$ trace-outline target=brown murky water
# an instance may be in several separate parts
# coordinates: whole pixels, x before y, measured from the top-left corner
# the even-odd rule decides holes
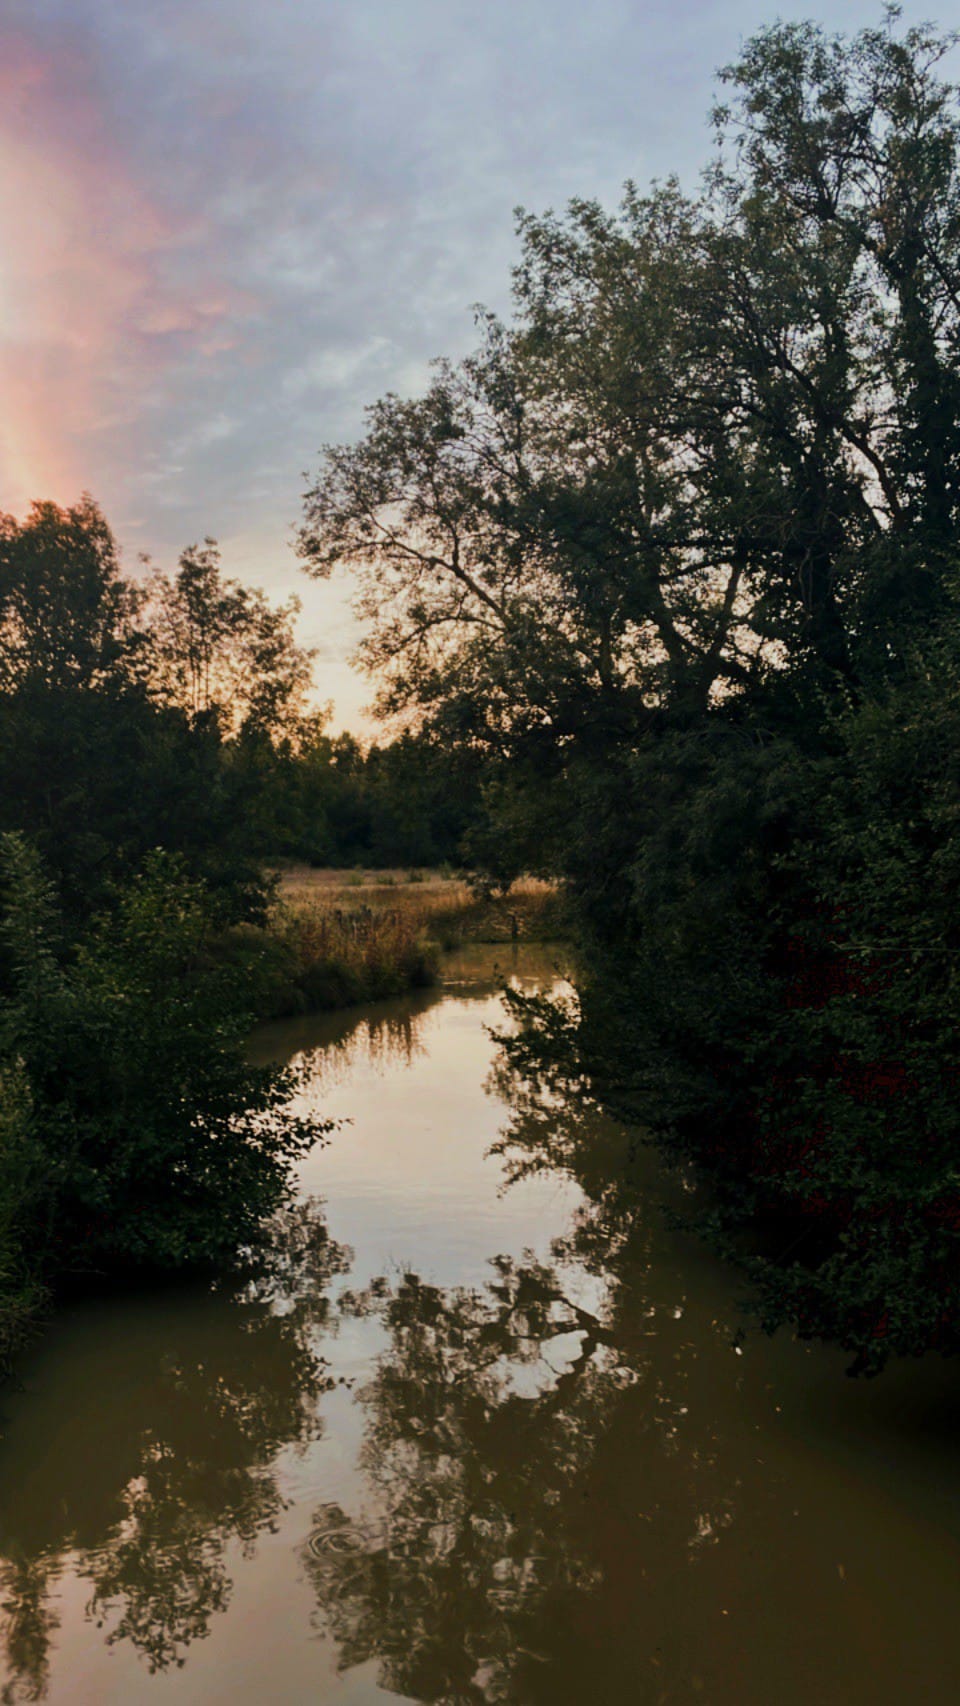
[[[257,1045],[277,1055],[309,1050],[319,1105],[353,1121],[303,1167],[304,1191],[327,1199],[321,1216],[307,1204],[279,1239],[268,1274],[240,1290],[197,1288],[83,1304],[62,1313],[0,1398],[0,1572],[5,1700],[93,1703],[519,1703],[523,1706],[632,1706],[670,1701],[749,1706],[874,1706],[954,1702],[960,1694],[960,1373],[930,1361],[865,1384],[848,1381],[834,1353],[752,1336],[736,1351],[737,1281],[663,1221],[659,1202],[676,1189],[645,1151],[628,1163],[628,1134],[576,1108],[542,1105],[490,1074],[495,1048],[484,1026],[500,1020],[493,964],[507,949],[464,957],[449,987],[371,1010],[274,1026]],[[551,978],[551,956],[526,949],[512,967],[522,983]]]

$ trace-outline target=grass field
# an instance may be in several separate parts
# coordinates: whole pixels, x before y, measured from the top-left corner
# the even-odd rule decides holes
[[[533,877],[517,880],[506,897],[487,898],[476,894],[462,878],[428,870],[341,870],[294,865],[280,871],[279,908],[302,918],[346,918],[373,915],[381,926],[417,928],[440,948],[452,948],[466,941],[501,942],[516,938],[538,941],[551,940],[563,934],[561,900],[556,886]]]
[[[329,1009],[390,996],[435,982],[445,953],[469,942],[550,941],[564,935],[560,897],[554,886],[535,879],[522,879],[505,898],[477,896],[462,879],[431,871],[346,871],[294,865],[279,871],[278,895],[267,932],[258,932],[268,963],[264,1017],[312,1009]]]

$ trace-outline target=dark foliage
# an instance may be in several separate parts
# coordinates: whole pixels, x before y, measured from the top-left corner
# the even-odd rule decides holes
[[[246,1065],[244,1051],[251,1017],[246,993],[213,953],[210,906],[204,893],[169,855],[156,853],[91,924],[65,963],[54,892],[29,844],[18,836],[5,837],[2,928],[10,992],[0,1005],[0,1118],[5,1139],[0,1197],[0,1317],[7,1290],[13,1302],[69,1275],[213,1269],[228,1262],[288,1197],[290,1161],[328,1129],[319,1120],[298,1118],[290,1109],[295,1073]]]
[[[696,198],[669,182],[644,197],[631,185],[617,214],[578,200],[562,215],[522,216],[512,325],[482,315],[479,353],[458,365],[439,363],[426,397],[378,402],[360,445],[330,448],[307,502],[300,549],[311,573],[349,562],[359,576],[367,662],[381,672],[385,708],[413,706],[449,739],[488,755],[487,802],[499,801],[498,828],[478,827],[504,869],[536,848],[536,868],[564,876],[581,929],[580,1017],[561,1028],[595,1086],[712,1174],[718,1195],[711,1228],[753,1273],[765,1323],[838,1338],[865,1371],[889,1356],[960,1345],[960,1125],[957,1118],[957,739],[960,378],[960,109],[940,65],[955,42],[888,9],[880,27],[837,38],[812,25],[778,25],[757,35],[723,76],[729,100],[715,111],[718,151]]]

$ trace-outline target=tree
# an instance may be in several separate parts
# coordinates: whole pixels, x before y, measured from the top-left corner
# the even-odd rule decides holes
[[[578,200],[563,218],[521,215],[513,326],[483,316],[480,352],[457,366],[440,362],[428,394],[413,403],[391,396],[371,408],[367,436],[355,447],[328,448],[320,478],[308,494],[299,548],[310,573],[350,563],[361,575],[357,609],[369,626],[361,656],[381,677],[384,710],[415,706],[494,742],[531,733],[560,747],[597,716],[635,731],[653,706],[697,715],[717,697],[753,692],[773,669],[798,671],[833,692],[886,665],[911,621],[940,607],[958,496],[954,467],[959,395],[955,356],[960,304],[958,122],[952,91],[936,70],[954,40],[917,27],[898,35],[892,10],[885,28],[832,39],[811,24],[763,31],[724,75],[735,98],[716,114],[721,154],[698,199],[686,200],[672,183],[643,198],[630,186],[617,216]]]
[[[24,1143],[42,1167],[43,1191],[22,1192],[20,1236],[44,1275],[60,1272],[169,1271],[223,1265],[290,1196],[290,1162],[327,1132],[326,1123],[292,1113],[288,1104],[298,1081],[295,1071],[249,1067],[244,1054],[251,1019],[249,991],[212,952],[216,920],[202,887],[188,879],[178,861],[158,851],[90,927],[67,963],[57,950],[54,899],[35,852],[22,837],[7,836],[2,843],[4,890],[1,937],[10,959],[9,992],[0,1003],[0,1070],[17,1075],[27,1128]]]
[[[155,578],[148,588],[122,576],[116,544],[100,509],[86,497],[72,509],[37,503],[24,523],[0,517],[0,831],[23,831],[36,845],[59,885],[68,920],[81,923],[105,900],[111,883],[134,870],[152,847],[182,853],[194,874],[216,887],[225,917],[262,915],[267,893],[261,867],[271,823],[263,798],[276,743],[300,738],[312,656],[297,645],[293,631],[294,602],[274,608],[262,592],[223,578],[215,545],[185,552],[177,579]]]
[[[88,494],[74,507],[65,510],[50,502],[35,503],[22,525],[12,515],[0,515],[0,693],[7,695],[28,687],[65,690],[77,686],[92,688],[136,680],[143,636],[137,625],[142,603],[138,590],[121,577],[116,543],[101,512]]]
[[[311,682],[313,653],[297,645],[292,625],[300,604],[295,598],[273,608],[262,591],[223,576],[217,542],[208,538],[203,545],[185,549],[173,578],[154,572],[149,583],[154,688],[165,701],[183,708],[193,719],[216,716],[228,734],[246,729],[274,737],[292,728],[303,714],[306,694]]]
[[[958,38],[901,24],[893,7],[880,27],[843,38],[808,24],[762,30],[723,75],[728,98],[715,112],[718,154],[695,198],[669,183],[643,196],[629,185],[617,214],[578,200],[560,217],[522,215],[511,325],[483,316],[481,350],[459,365],[440,363],[424,398],[376,403],[359,445],[330,448],[307,501],[299,548],[310,573],[349,563],[358,575],[364,662],[381,677],[381,709],[420,716],[442,739],[500,762],[504,855],[532,842],[568,885],[582,935],[579,1047],[592,1082],[714,1173],[724,1192],[725,1229],[750,1223],[766,1319],[836,1336],[871,1370],[889,1353],[959,1345],[953,1175],[960,1137],[952,1102],[956,1023],[949,933],[957,782],[944,762],[923,763],[896,729],[941,725],[936,696],[951,696],[958,666],[956,542],[960,508],[960,109],[940,67]],[[869,943],[882,951],[883,977],[863,969]]]

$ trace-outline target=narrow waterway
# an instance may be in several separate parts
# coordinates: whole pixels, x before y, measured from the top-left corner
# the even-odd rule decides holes
[[[345,1124],[302,1166],[303,1203],[278,1231],[266,1270],[240,1286],[197,1286],[80,1303],[61,1312],[0,1396],[0,1698],[67,1706],[420,1702],[443,1706],[624,1706],[692,1702],[723,1706],[950,1706],[958,1696],[956,1634],[960,1603],[960,1371],[929,1359],[867,1383],[848,1381],[836,1353],[750,1333],[740,1347],[737,1279],[667,1223],[660,1205],[684,1192],[615,1122],[524,1090],[495,1068],[501,970],[525,987],[548,986],[558,973],[550,950],[479,949],[451,961],[445,987],[373,1008],[270,1026],[255,1042],[264,1057],[307,1055],[316,1105]]]

